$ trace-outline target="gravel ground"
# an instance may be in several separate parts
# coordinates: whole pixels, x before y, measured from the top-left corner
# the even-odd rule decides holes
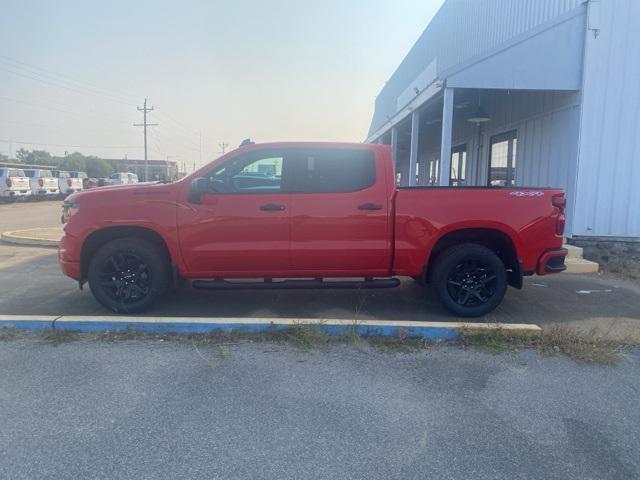
[[[631,351],[618,366],[580,365],[564,357],[545,357],[529,350],[499,356],[453,347],[436,347],[417,353],[385,353],[372,350],[362,352],[346,345],[304,354],[288,346],[265,343],[245,343],[217,349],[170,342],[134,341],[111,343],[78,341],[54,346],[30,340],[0,342],[0,478],[7,479],[245,479],[333,479],[337,478],[372,479],[628,479],[640,477],[640,411],[638,407],[640,351]]]

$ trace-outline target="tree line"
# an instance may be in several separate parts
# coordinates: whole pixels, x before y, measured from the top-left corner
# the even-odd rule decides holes
[[[44,150],[36,150],[30,151],[25,149],[21,149],[16,152],[16,163],[22,163],[26,165],[36,165],[49,166],[55,169],[70,171],[81,171],[86,172],[89,177],[100,178],[105,178],[118,171],[125,171],[121,166],[117,166],[106,160],[95,156],[86,156],[77,151],[63,157],[55,156]],[[6,155],[0,155],[0,161],[10,161]]]

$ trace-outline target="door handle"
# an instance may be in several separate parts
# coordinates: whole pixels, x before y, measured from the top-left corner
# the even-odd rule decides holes
[[[357,208],[360,210],[380,210],[383,208],[382,205],[378,204],[370,203],[366,203],[359,205]]]
[[[268,204],[264,204],[260,206],[260,210],[263,211],[283,211],[285,210],[285,206],[281,204],[277,204],[269,203]]]

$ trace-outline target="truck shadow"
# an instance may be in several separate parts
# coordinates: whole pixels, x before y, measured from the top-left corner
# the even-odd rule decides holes
[[[399,288],[366,290],[278,290],[208,291],[196,290],[187,285],[174,292],[144,315],[152,316],[232,317],[346,319],[351,320],[381,319],[422,321],[453,321],[462,320],[451,315],[439,305],[430,289],[418,285],[412,279],[403,278]],[[519,291],[510,288],[501,306],[490,314],[476,321],[537,324],[609,320],[637,321],[640,329],[640,287],[612,278],[563,274],[554,276],[525,278],[525,289]],[[65,277],[59,270],[55,251],[40,252],[36,255],[27,253],[19,247],[0,246],[0,314],[19,315],[112,315],[95,302],[88,288],[79,291],[75,282]]]

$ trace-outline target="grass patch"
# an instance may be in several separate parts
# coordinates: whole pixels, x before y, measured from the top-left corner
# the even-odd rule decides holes
[[[573,329],[563,326],[554,326],[544,330],[543,334],[540,340],[540,348],[543,353],[550,354],[563,353],[578,362],[584,363],[615,364],[621,360],[623,351],[632,345],[626,342],[623,343],[610,341],[599,337],[595,328],[590,331],[585,333],[580,333]]]
[[[500,328],[478,330],[470,328],[464,328],[461,333],[460,338],[460,343],[466,347],[474,347],[486,352],[497,354],[507,353],[522,348],[534,346],[540,339],[536,337],[518,335]]]
[[[226,347],[222,345],[219,345],[216,347],[219,358],[224,360],[230,358],[232,355],[230,351]]]
[[[541,336],[528,336],[518,335],[499,328],[477,332],[470,330],[463,330],[460,341],[463,346],[474,347],[490,353],[499,354],[525,348],[535,349],[547,355],[563,354],[580,363],[592,363],[612,365],[620,361],[624,350],[635,345],[629,342],[614,342],[598,336],[596,328],[586,333],[566,326],[552,326],[543,329]]]
[[[311,324],[307,323],[294,323],[294,324],[285,329],[280,332],[284,338],[294,344],[300,351],[308,351],[315,348],[324,347],[329,341],[330,337],[322,329],[322,323]]]
[[[18,330],[12,327],[4,327],[0,328],[0,341],[11,341],[17,339],[19,336]]]
[[[72,342],[80,340],[80,336],[76,332],[65,330],[52,329],[46,328],[48,329],[39,330],[38,332],[40,341],[49,344],[56,346],[66,343]]]

